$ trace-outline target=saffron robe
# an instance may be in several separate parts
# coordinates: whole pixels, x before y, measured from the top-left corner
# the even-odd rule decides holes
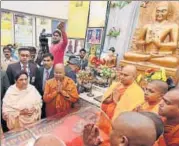
[[[71,108],[71,104],[77,101],[79,97],[78,93],[77,88],[73,80],[65,76],[63,81],[62,84],[62,94],[57,93],[57,86],[58,84],[56,79],[54,78],[51,79],[46,82],[43,99],[46,104],[46,109],[45,109],[47,117],[52,116],[58,113],[59,114],[66,115],[69,111]]]
[[[159,139],[158,144],[160,146],[179,146],[179,124],[177,125],[165,125],[164,135]]]

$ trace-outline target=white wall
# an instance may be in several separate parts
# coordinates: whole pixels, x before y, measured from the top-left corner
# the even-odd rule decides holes
[[[68,7],[69,1],[1,1],[1,8],[10,10],[15,11],[27,13],[37,15],[46,16],[56,18],[64,19],[68,19]]]
[[[135,29],[138,18],[138,13],[140,6],[141,1],[132,1],[131,3],[124,7],[125,8],[119,9],[118,7],[114,8],[111,9],[110,12],[107,29],[107,34],[111,28],[114,27],[118,30],[119,28],[120,30],[120,35],[115,38],[113,36],[112,38],[107,36],[106,36],[105,40],[103,52],[107,51],[110,47],[114,47],[116,50],[117,55],[118,53],[118,60],[120,60],[122,59],[125,52],[127,52],[130,47],[131,37],[132,39],[134,29]]]

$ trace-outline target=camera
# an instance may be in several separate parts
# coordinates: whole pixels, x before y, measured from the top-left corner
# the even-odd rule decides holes
[[[40,49],[38,53],[37,60],[36,58],[36,63],[41,66],[41,64],[43,57],[44,54],[49,53],[48,38],[48,37],[52,37],[52,34],[48,33],[47,34],[45,29],[44,28],[40,34],[39,39]]]
[[[44,38],[48,37],[52,37],[52,34],[48,33],[47,34],[45,29],[44,28],[40,34],[41,39],[42,38],[46,37]]]

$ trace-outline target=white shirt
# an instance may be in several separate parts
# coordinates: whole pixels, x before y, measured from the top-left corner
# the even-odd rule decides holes
[[[50,76],[50,73],[52,69],[52,67],[48,69],[48,70],[45,68],[44,67],[43,76],[43,89],[42,87],[43,91],[45,87],[46,77],[47,73],[46,75],[46,71],[48,71],[49,76]],[[48,77],[48,78],[49,78],[50,77]]]
[[[26,64],[27,68],[26,68],[28,76],[30,77],[30,71],[29,64]],[[20,61],[21,70],[24,70],[24,66]]]

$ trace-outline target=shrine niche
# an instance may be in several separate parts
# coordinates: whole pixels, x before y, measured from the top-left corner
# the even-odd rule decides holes
[[[174,76],[176,68],[179,64],[179,26],[179,10],[177,9],[179,6],[179,2],[175,2],[163,1],[161,2],[151,1],[146,3],[145,7],[141,6],[140,8],[140,12],[139,16],[138,25],[134,34],[131,47],[129,51],[124,54],[124,59],[120,61],[121,66],[128,64],[132,64],[136,66],[139,72],[144,72],[148,68],[159,68],[164,67],[168,75]]]

